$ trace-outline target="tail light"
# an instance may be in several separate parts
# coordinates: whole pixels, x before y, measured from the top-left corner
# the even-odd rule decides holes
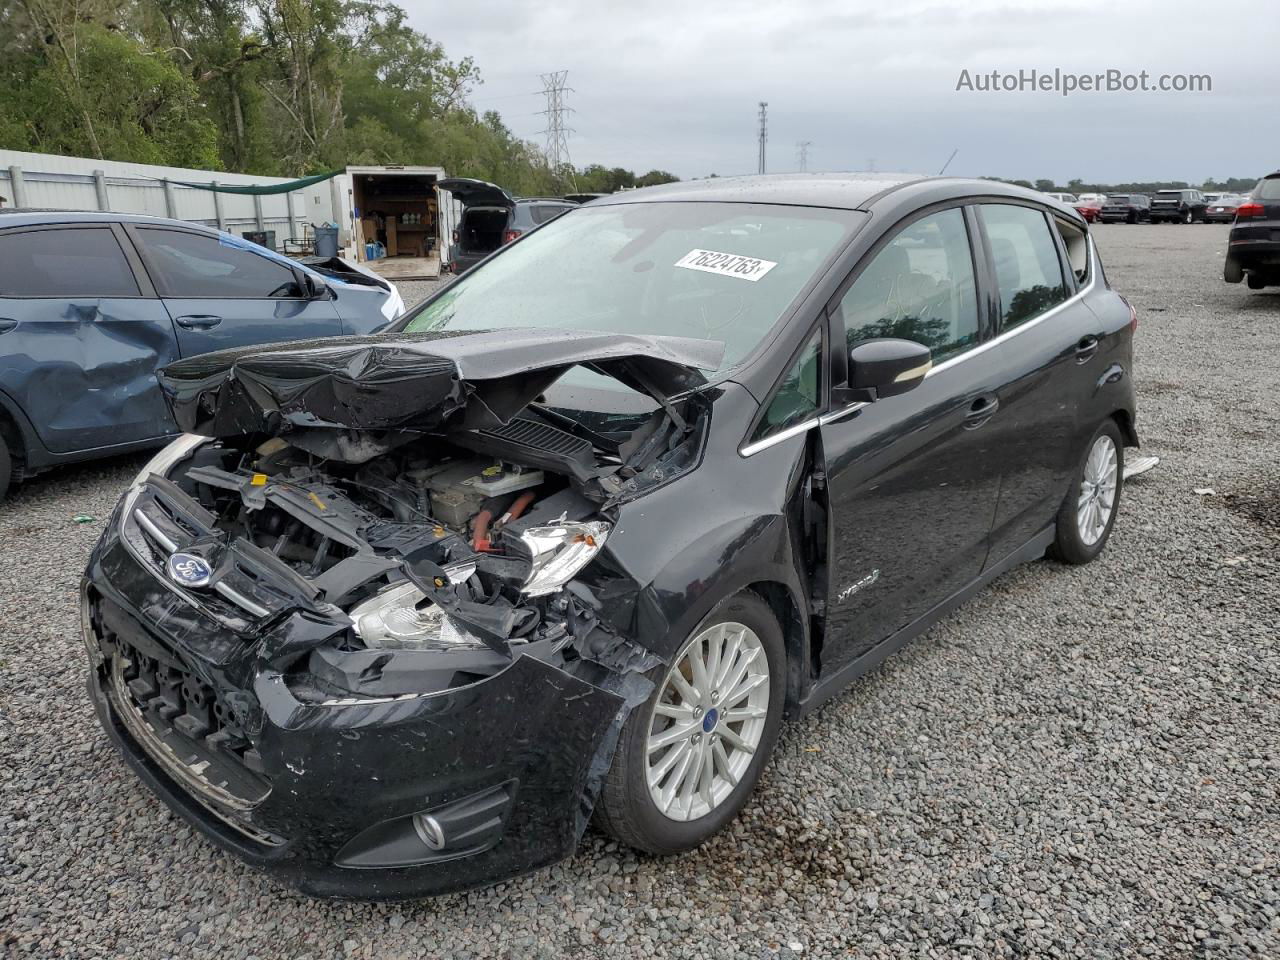
[[[1250,203],[1243,204],[1236,208],[1235,215],[1237,219],[1246,219],[1250,218],[1261,217],[1265,215],[1265,206],[1259,203],[1250,202]]]
[[[512,229],[507,229],[503,235],[503,245],[508,244],[513,242],[521,236],[523,231]]]
[[[1138,316],[1135,308],[1126,298],[1122,296],[1122,300],[1128,308],[1130,313],[1130,321],[1129,325],[1131,333],[1135,333],[1138,325]]]

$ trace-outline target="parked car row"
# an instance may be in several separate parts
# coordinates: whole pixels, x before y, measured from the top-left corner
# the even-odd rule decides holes
[[[1194,188],[1161,190],[1150,196],[1143,194],[1081,194],[1077,196],[1069,193],[1051,192],[1045,195],[1074,207],[1087,222],[1122,223],[1228,223],[1234,219],[1236,209],[1245,198],[1227,193],[1206,193]]]

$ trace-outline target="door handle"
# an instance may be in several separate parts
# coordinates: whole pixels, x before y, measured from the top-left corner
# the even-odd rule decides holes
[[[1075,349],[1076,358],[1078,363],[1083,363],[1091,358],[1097,353],[1100,341],[1098,336],[1093,335],[1087,335],[1080,340]]]
[[[179,326],[189,329],[209,329],[217,326],[222,322],[222,318],[218,316],[208,315],[188,315],[177,317],[175,321]]]
[[[987,422],[997,411],[999,407],[999,398],[994,394],[984,394],[974,400],[965,416],[964,428],[970,430],[979,428]]]
[[[11,331],[18,325],[18,321],[10,318],[0,318],[0,335]]]

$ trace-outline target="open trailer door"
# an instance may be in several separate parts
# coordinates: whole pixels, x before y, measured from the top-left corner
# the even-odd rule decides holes
[[[435,279],[439,277],[441,254],[450,234],[442,222],[436,185],[445,175],[443,169],[436,167],[386,165],[349,167],[347,173],[350,179],[354,238],[353,251],[366,268],[390,281]]]

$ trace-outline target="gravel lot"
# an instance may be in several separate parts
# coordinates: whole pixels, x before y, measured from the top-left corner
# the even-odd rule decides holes
[[[571,862],[486,890],[413,904],[379,905],[309,901],[221,853],[175,819],[128,773],[98,728],[86,700],[75,595],[83,563],[115,499],[143,461],[136,457],[51,473],[23,486],[0,510],[0,594],[6,626],[0,646],[0,944],[20,957],[460,957],[585,955],[603,957],[984,956],[1119,957],[1280,956],[1280,295],[1220,282],[1226,226],[1116,226],[1095,230],[1111,281],[1138,306],[1139,433],[1163,465],[1128,487],[1111,547],[1087,569],[1040,562],[1013,572],[808,721],[785,728],[771,772],[730,834],[672,860],[637,856],[591,831]],[[407,301],[431,285],[405,284]]]

